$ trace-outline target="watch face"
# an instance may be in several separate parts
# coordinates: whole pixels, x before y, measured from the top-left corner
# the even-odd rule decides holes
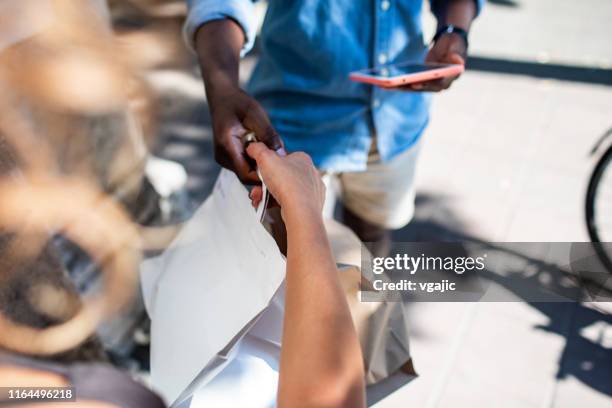
[[[436,34],[433,39],[434,42],[438,40],[443,34],[454,34],[452,33],[459,35],[464,40],[466,48],[468,47],[468,32],[465,30],[461,28],[457,27],[453,25],[447,25],[443,27],[436,33]]]

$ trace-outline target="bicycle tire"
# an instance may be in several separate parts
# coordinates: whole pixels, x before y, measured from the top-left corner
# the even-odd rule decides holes
[[[595,206],[598,189],[603,175],[608,166],[612,164],[612,144],[606,150],[597,163],[591,175],[587,190],[585,208],[586,221],[588,233],[594,249],[598,257],[606,269],[612,274],[612,255],[608,254],[602,243],[596,223],[596,211]]]

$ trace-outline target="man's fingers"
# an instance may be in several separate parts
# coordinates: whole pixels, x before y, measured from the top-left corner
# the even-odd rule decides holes
[[[247,161],[244,147],[240,136],[245,133],[245,129],[240,122],[238,117],[231,115],[221,109],[214,118],[213,122],[214,130],[214,153],[215,161],[223,167],[235,172],[239,179],[245,184],[256,184],[260,182],[254,170]]]
[[[411,89],[415,91],[430,92],[434,92],[443,89],[444,83],[444,79],[438,79],[429,81],[417,83],[410,85]]]
[[[442,56],[442,52],[438,49],[440,48],[434,46],[430,49],[425,58],[425,63],[438,63]]]
[[[249,165],[244,154],[244,147],[240,138],[233,137],[223,145],[227,154],[227,158],[230,164],[229,168],[234,171],[240,180],[245,184],[256,184],[260,183],[256,170]]]
[[[444,62],[451,64],[456,64],[465,65],[465,61],[463,57],[459,54],[454,52],[450,52],[452,53],[447,54]]]
[[[284,150],[284,146],[280,137],[273,127],[270,124],[258,133],[256,132],[257,137],[259,141],[265,144],[271,149],[275,151],[282,149]]]
[[[456,64],[465,65],[465,61],[460,52],[459,47],[456,42],[451,41],[451,37],[443,37],[430,49],[425,59],[425,63],[448,64]],[[438,92],[449,88],[454,80],[458,78],[458,76],[454,76],[454,77],[442,78],[435,80],[408,85],[402,88],[409,91],[426,92]],[[463,44],[461,39],[458,44]]]
[[[451,85],[459,76],[452,76],[454,77],[449,77],[423,82],[407,85],[401,89],[412,91],[423,92],[436,92],[448,89]]]
[[[266,113],[260,105],[254,101],[248,105],[243,119],[243,123],[245,127],[255,132],[257,140],[263,143],[271,149],[275,151],[283,148],[284,146],[280,137],[271,124]]]

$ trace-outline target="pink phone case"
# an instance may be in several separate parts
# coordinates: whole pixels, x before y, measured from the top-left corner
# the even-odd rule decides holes
[[[433,69],[428,71],[411,74],[400,75],[395,77],[385,77],[369,75],[361,71],[350,73],[349,78],[354,81],[372,84],[387,88],[392,87],[397,87],[415,83],[423,82],[451,76],[455,76],[461,74],[464,70],[463,65],[456,64]]]

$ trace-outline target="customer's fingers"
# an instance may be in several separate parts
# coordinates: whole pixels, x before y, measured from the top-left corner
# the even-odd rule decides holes
[[[251,199],[253,207],[258,207],[258,206],[261,201],[263,197],[263,190],[261,186],[255,186],[251,191],[249,195],[250,199]]]
[[[274,151],[269,149],[264,143],[258,142],[254,143],[250,143],[247,148],[247,154],[256,161],[257,165],[261,168],[267,166],[268,162],[280,158]]]
[[[244,155],[244,147],[241,139],[237,137],[227,138],[224,144],[222,145],[225,150],[225,154],[230,165],[231,166],[224,166],[233,170],[244,184],[257,184],[259,181],[256,171],[251,168]]]
[[[264,109],[258,104],[258,103],[254,102],[248,105],[243,120],[243,125],[254,132],[258,141],[262,142],[272,150],[278,150],[284,148],[282,140],[272,125]]]

